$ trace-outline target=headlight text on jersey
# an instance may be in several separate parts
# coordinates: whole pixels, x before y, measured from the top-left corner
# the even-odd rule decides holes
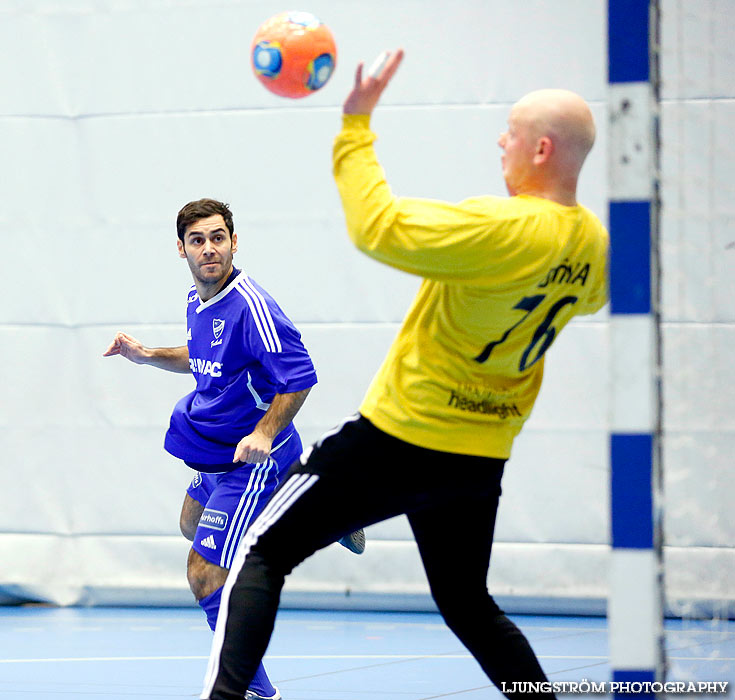
[[[197,374],[208,375],[212,377],[222,377],[222,362],[213,362],[209,360],[204,360],[200,358],[193,358],[189,357],[189,363],[192,373]]]

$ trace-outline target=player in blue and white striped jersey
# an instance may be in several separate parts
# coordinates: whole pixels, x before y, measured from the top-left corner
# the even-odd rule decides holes
[[[104,355],[121,355],[138,364],[148,364],[171,371],[193,373],[197,387],[176,403],[164,444],[166,450],[197,471],[184,499],[180,523],[183,534],[193,542],[186,569],[190,587],[214,630],[223,585],[242,535],[267,502],[286,470],[300,455],[303,447],[292,421],[318,378],[298,331],[271,296],[246,274],[233,267],[233,256],[238,246],[230,209],[217,200],[205,199],[189,203],[178,213],[177,224],[179,255],[188,262],[194,281],[187,300],[187,346],[168,348],[147,348],[130,335],[119,332]],[[245,696],[250,700],[281,698],[261,665]],[[360,554],[364,548],[364,533],[360,531],[339,541],[350,550]]]

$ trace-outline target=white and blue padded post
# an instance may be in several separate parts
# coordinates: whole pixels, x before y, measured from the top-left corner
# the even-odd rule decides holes
[[[658,235],[658,9],[656,0],[608,0],[608,74],[610,279],[611,388],[610,445],[611,540],[612,546],[608,614],[612,683],[652,683],[663,680],[664,664],[663,639],[663,616],[660,435],[661,417]],[[654,697],[653,691],[637,695],[641,700]],[[630,696],[616,690],[613,684],[613,697]]]

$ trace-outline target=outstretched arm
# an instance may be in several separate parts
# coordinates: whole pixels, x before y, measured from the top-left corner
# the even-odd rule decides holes
[[[168,371],[180,373],[190,373],[188,346],[182,346],[166,348],[149,348],[133,337],[123,332],[118,332],[112,342],[103,354],[104,357],[120,355],[137,364],[148,364]]]
[[[276,394],[270,406],[251,434],[244,437],[238,444],[232,462],[261,463],[269,456],[272,446],[273,439],[285,428],[289,425],[300,409],[311,389],[310,388],[291,393]]]

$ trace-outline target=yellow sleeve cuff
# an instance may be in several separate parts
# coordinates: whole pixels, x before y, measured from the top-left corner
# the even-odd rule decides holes
[[[370,129],[370,119],[371,115],[367,114],[342,114],[342,128],[359,128]]]

